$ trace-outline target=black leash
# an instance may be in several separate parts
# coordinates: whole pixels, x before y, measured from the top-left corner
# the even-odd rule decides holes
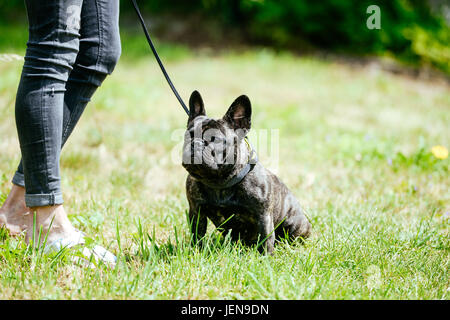
[[[152,41],[139,8],[135,0],[131,0],[141,23],[143,29],[148,42],[155,57],[168,83],[176,97],[188,116],[190,114],[189,110],[180,96],[172,82],[162,62]],[[253,169],[256,164],[258,160],[256,153],[250,144],[246,137],[245,139],[250,152],[247,165],[235,176],[229,181],[225,184],[219,187],[219,189],[225,188],[229,188],[241,182],[249,172]]]
[[[189,116],[190,113],[188,108],[177,91],[168,74],[162,62],[152,41],[142,16],[138,6],[136,2],[136,0],[132,0],[133,5],[138,16],[145,34],[148,42],[155,57],[168,83],[176,97],[188,116]]]

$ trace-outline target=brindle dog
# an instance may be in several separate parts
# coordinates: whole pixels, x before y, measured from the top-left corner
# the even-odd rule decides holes
[[[187,195],[189,206],[189,220],[195,243],[205,235],[207,227],[207,217],[217,226],[231,233],[232,240],[240,240],[247,245],[259,244],[258,249],[263,252],[273,253],[275,239],[288,237],[290,239],[301,237],[303,239],[309,236],[312,227],[296,198],[279,178],[257,162],[242,180],[236,181],[236,177],[248,164],[251,152],[249,145],[245,138],[251,127],[251,104],[249,98],[244,95],[236,99],[222,119],[212,119],[206,116],[204,104],[200,94],[194,90],[189,101],[190,115],[188,121],[183,150],[183,165],[189,173],[186,183]]]

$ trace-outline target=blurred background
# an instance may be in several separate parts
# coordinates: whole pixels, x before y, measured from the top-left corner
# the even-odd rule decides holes
[[[320,0],[189,0],[142,0],[138,2],[154,34],[160,39],[178,44],[216,50],[246,46],[261,46],[273,48],[277,50],[287,50],[300,54],[335,54],[358,59],[374,56],[384,57],[386,61],[393,58],[417,73],[419,69],[434,70],[450,74],[450,2],[446,0]],[[23,48],[27,33],[23,27],[26,22],[23,0],[10,0],[0,2],[0,50],[5,51],[12,49]],[[127,56],[133,55],[148,54],[148,49],[142,39],[141,31],[130,1],[121,0],[121,16],[122,34]],[[365,11],[373,3],[381,8],[381,29],[369,30],[366,26],[366,21],[370,15]],[[133,42],[134,36],[139,36],[137,40]]]

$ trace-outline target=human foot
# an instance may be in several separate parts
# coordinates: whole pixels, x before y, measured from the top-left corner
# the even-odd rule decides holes
[[[117,258],[109,251],[98,245],[94,246],[92,250],[85,247],[85,234],[73,227],[62,205],[51,206],[31,208],[30,213],[27,217],[26,242],[30,243],[34,236],[34,243],[42,243],[46,237],[45,252],[53,251],[57,252],[63,249],[68,249],[81,246],[81,255],[85,257],[84,261],[88,262],[92,259],[97,262],[101,261],[110,266],[114,266]],[[33,230],[35,224],[37,230]],[[80,258],[75,260],[80,262]]]
[[[48,206],[31,208],[29,214],[25,217],[27,218],[26,225],[26,242],[29,243],[35,236],[34,241],[36,244],[39,240],[39,234],[41,231],[40,240],[41,243],[47,236],[47,243],[68,239],[72,239],[79,238],[79,231],[74,228],[68,218],[65,210],[62,205],[57,205],[53,206]],[[35,224],[36,229],[33,230]]]
[[[27,216],[30,210],[30,209],[26,207],[25,200],[25,188],[13,184],[12,188],[7,198],[3,204],[0,209],[0,228],[3,227],[7,229],[12,236],[17,235],[26,229],[27,225]]]

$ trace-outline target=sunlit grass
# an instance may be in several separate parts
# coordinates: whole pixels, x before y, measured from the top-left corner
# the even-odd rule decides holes
[[[151,55],[128,55],[128,48],[143,44],[124,40],[122,59],[114,73],[97,92],[62,154],[62,181],[66,207],[74,224],[93,238],[95,242],[111,248],[118,255],[119,263],[114,271],[101,267],[94,269],[77,267],[65,256],[43,256],[38,265],[21,238],[15,239],[0,231],[0,298],[103,299],[223,298],[255,299],[448,299],[449,277],[449,158],[441,159],[433,154],[432,147],[439,145],[449,148],[450,96],[448,85],[437,82],[426,82],[392,75],[371,67],[352,67],[334,62],[257,50],[210,55],[181,48],[176,57],[170,58],[171,47],[161,53],[168,58],[167,67],[184,99],[196,88],[202,93],[208,114],[219,118],[238,95],[247,94],[253,102],[253,129],[278,129],[280,138],[278,174],[297,196],[311,218],[314,228],[313,236],[303,246],[279,244],[273,256],[262,256],[257,251],[232,243],[210,226],[204,249],[190,247],[186,216],[187,204],[184,188],[186,173],[179,163],[171,159],[182,150],[172,133],[185,127],[186,117],[164,80]],[[10,189],[10,180],[20,158],[14,119],[14,101],[21,70],[21,62],[0,62],[0,204]]]

